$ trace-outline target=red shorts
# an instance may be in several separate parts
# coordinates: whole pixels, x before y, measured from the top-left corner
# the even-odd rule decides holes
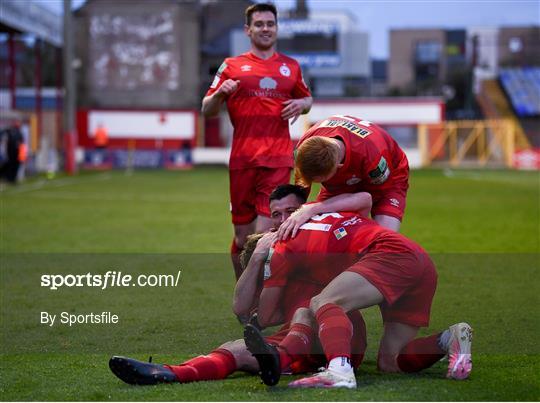
[[[362,276],[381,292],[385,301],[379,305],[384,322],[397,322],[419,327],[428,326],[431,306],[437,283],[437,275],[434,265],[428,255],[423,250],[415,250],[407,252],[390,252],[380,251],[368,253],[346,271],[354,272]]]
[[[291,169],[287,167],[278,168],[255,167],[257,168],[239,169],[229,170],[230,182],[230,194],[232,222],[237,225],[243,225],[251,223],[258,215],[270,217],[269,202],[269,196],[276,186],[289,183]]]
[[[397,218],[401,221],[403,217],[406,205],[406,198],[408,187],[408,177],[392,184],[392,186],[381,190],[373,190],[369,191],[360,189],[356,189],[349,192],[357,192],[366,191],[372,195],[372,203],[371,216],[373,217],[377,215],[385,215]],[[317,197],[316,201],[323,201],[339,194],[330,192],[323,187],[321,189]]]

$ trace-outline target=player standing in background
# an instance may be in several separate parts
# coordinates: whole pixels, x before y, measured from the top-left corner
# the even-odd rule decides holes
[[[239,56],[226,59],[219,69],[202,103],[202,112],[206,117],[218,115],[222,102],[226,102],[230,118],[234,128],[232,148],[229,165],[230,181],[230,199],[234,236],[231,248],[231,254],[237,280],[241,273],[238,257],[249,234],[267,231],[271,226],[268,198],[270,193],[277,185],[289,182],[293,162],[293,149],[289,131],[289,118],[293,122],[302,114],[310,110],[312,102],[311,94],[303,79],[300,67],[295,60],[276,52],[277,28],[277,12],[274,5],[260,3],[248,7],[245,13],[246,21],[244,30],[251,42],[251,50]]]
[[[337,115],[318,122],[302,136],[297,147],[296,160],[296,177],[298,183],[308,187],[314,182],[323,184],[316,201],[321,201],[342,193],[367,192],[371,194],[373,202],[371,217],[381,225],[398,232],[406,205],[406,196],[408,188],[409,168],[406,156],[397,143],[387,132],[373,123],[354,117]],[[299,227],[313,216],[311,209],[316,208],[316,204],[304,206],[294,214],[279,228],[279,239],[286,239],[291,233],[294,237]]]

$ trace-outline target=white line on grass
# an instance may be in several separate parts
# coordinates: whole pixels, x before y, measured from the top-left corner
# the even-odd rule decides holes
[[[98,181],[109,180],[112,176],[108,173],[104,173],[99,175],[88,177],[67,178],[54,180],[39,180],[33,183],[26,185],[20,185],[18,188],[4,192],[2,192],[6,195],[17,194],[52,188],[56,188]]]

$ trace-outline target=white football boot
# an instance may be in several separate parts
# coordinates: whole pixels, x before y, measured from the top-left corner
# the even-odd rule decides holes
[[[472,369],[472,357],[471,353],[472,339],[472,335],[473,331],[470,325],[462,322],[451,326],[449,329],[450,335],[447,346],[449,364],[448,367],[447,378],[462,380],[468,378]]]
[[[303,378],[292,382],[287,386],[294,388],[345,388],[354,389],[357,387],[356,380],[353,369],[351,367],[350,371],[344,372],[333,371],[325,368],[320,372],[309,377]]]

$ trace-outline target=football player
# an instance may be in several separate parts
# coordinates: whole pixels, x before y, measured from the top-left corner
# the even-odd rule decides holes
[[[126,357],[114,356],[109,360],[109,367],[115,375],[126,383],[145,385],[175,382],[184,383],[198,381],[223,379],[235,371],[257,372],[260,368],[258,362],[247,349],[243,338],[225,343],[207,355],[199,356],[178,365],[164,365],[141,361]],[[291,281],[284,293],[284,297],[280,304],[284,324],[278,332],[265,340],[269,343],[281,344],[290,352],[293,358],[287,361],[282,359],[283,371],[299,373],[315,370],[326,363],[321,349],[316,345],[306,351],[300,348],[305,341],[294,331],[302,326],[290,327],[290,322],[294,314],[296,322],[301,323],[303,317],[310,314],[307,309],[311,298],[323,290],[320,286]],[[294,185],[278,186],[270,195],[270,209],[274,227],[279,226],[290,214],[301,206],[306,200],[305,189]],[[352,365],[360,365],[365,349],[365,325],[362,317],[357,310],[349,315],[356,336],[351,343]],[[369,210],[370,204],[369,195],[341,195],[334,199],[330,199],[325,202],[327,208],[343,207],[348,209]],[[264,241],[252,242],[253,246],[258,245],[254,261],[262,256],[266,257],[276,234],[266,235]],[[240,316],[251,313],[249,308],[255,304],[250,301],[250,307],[244,312],[238,309],[238,296],[241,292],[243,281],[239,281],[236,288],[235,303],[235,312]],[[247,265],[251,260],[246,257],[243,261]],[[298,308],[305,308],[297,313]],[[256,300],[256,295],[250,294]],[[254,325],[258,326],[255,318]],[[308,330],[304,328],[302,334]]]
[[[330,117],[317,123],[304,134],[298,144],[296,152],[296,182],[309,188],[313,182],[323,184],[316,201],[323,201],[333,196],[344,193],[369,192],[372,197],[371,217],[386,228],[398,231],[405,211],[409,172],[408,162],[405,154],[394,139],[380,127],[371,122],[349,116],[338,115]],[[314,205],[306,205],[290,217],[279,229],[279,239],[285,239],[291,234],[294,238],[299,227],[311,217]]]
[[[378,368],[385,372],[415,372],[429,367],[447,354],[449,358],[447,377],[455,379],[466,379],[472,370],[471,352],[472,330],[467,323],[459,323],[442,332],[421,338],[415,338],[420,328],[428,325],[432,300],[437,284],[436,270],[427,253],[418,245],[397,232],[384,228],[366,217],[352,213],[329,213],[312,217],[301,229],[295,238],[276,243],[270,262],[264,269],[264,287],[259,299],[258,320],[263,327],[271,323],[282,314],[276,311],[288,281],[302,279],[307,284],[316,284],[324,287],[323,291],[311,299],[309,311],[328,363],[325,370],[313,376],[292,382],[291,387],[356,387],[356,380],[351,363],[350,343],[352,338],[352,327],[346,313],[379,304],[385,329],[378,350]],[[263,382],[275,384],[279,378],[280,360],[289,360],[286,349],[267,344],[257,329],[248,324],[245,333],[246,343],[259,360],[262,375],[271,374],[270,381],[262,376]],[[300,335],[306,342],[305,349],[313,339],[313,329]],[[262,271],[262,266],[250,266],[247,270]],[[303,329],[295,328],[294,321],[291,328],[300,334]],[[303,323],[311,323],[305,317]],[[245,288],[254,287],[253,283]]]
[[[259,3],[251,5],[246,9],[244,31],[250,40],[251,50],[238,56],[225,59],[218,71],[215,78],[202,102],[202,113],[206,116],[216,116],[222,104],[226,103],[232,125],[234,129],[229,167],[231,212],[234,229],[234,237],[231,246],[231,255],[237,280],[241,273],[238,257],[249,233],[268,231],[271,227],[268,206],[270,193],[277,185],[289,182],[293,161],[293,148],[289,132],[289,120],[295,121],[299,115],[309,111],[312,103],[311,94],[302,77],[301,68],[297,61],[276,51],[278,25],[276,8],[273,4]]]

